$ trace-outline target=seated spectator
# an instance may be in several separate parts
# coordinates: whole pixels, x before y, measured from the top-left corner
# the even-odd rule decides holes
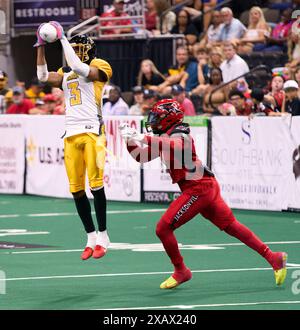
[[[203,23],[204,27],[204,31],[208,31],[207,30],[211,22],[213,13],[212,10],[213,8],[218,9],[217,4],[223,2],[223,0],[203,0],[204,21]]]
[[[38,99],[35,104],[34,108],[30,109],[30,114],[33,115],[42,115],[46,114],[45,103],[43,100]]]
[[[14,86],[12,90],[12,100],[13,104],[9,106],[6,112],[8,114],[30,114],[30,110],[34,108],[34,103],[30,100],[25,98],[25,96],[23,88],[18,86]]]
[[[162,16],[163,12],[164,12],[171,7],[170,1],[168,0],[154,0],[154,2],[157,14],[156,23],[156,30],[152,30],[154,35],[165,34],[170,33],[176,22],[176,15],[174,12],[170,11],[166,14]]]
[[[103,27],[118,26],[122,26],[131,25],[132,23],[128,14],[124,12],[124,0],[113,0],[113,8],[108,11],[104,13],[99,17],[104,18],[115,18],[119,16],[120,20],[110,20],[102,21],[99,25]],[[114,27],[116,28],[100,30],[100,34],[106,35],[111,34],[109,35],[132,33],[132,28],[130,27],[121,27],[123,28]],[[125,19],[120,19],[123,18]]]
[[[6,108],[7,108],[12,104],[13,104],[12,100],[13,94],[12,89],[8,89],[10,90],[5,94],[5,98]],[[21,87],[22,90],[25,90],[25,82],[17,80],[15,86]]]
[[[53,87],[51,91],[52,95],[54,96],[56,101],[55,100],[56,105],[53,114],[56,115],[64,115],[65,113],[65,104],[64,95],[63,91],[59,88],[57,88]]]
[[[155,5],[154,0],[147,0],[146,3],[146,10],[145,14],[146,28],[148,31],[152,31],[156,29],[156,26],[157,14]]]
[[[223,83],[222,71],[218,68],[213,68],[211,72],[210,82],[204,93],[203,108],[204,113],[208,114],[209,115],[215,113],[215,109],[216,109],[221,105],[227,101],[228,95],[228,89],[225,87],[221,88],[211,95],[211,92],[218,87]],[[211,102],[213,106],[211,106],[210,101],[211,98]]]
[[[43,100],[45,104],[45,114],[50,115],[54,114],[56,108],[56,104],[57,98],[52,94],[46,94]]]
[[[282,12],[281,22],[276,25],[273,30],[271,34],[271,36],[266,35],[266,44],[264,49],[261,50],[270,52],[275,51],[287,51],[287,44],[293,22],[291,18],[292,14],[292,11],[289,7],[289,9],[284,10],[283,14]]]
[[[155,65],[151,60],[147,59],[146,59],[141,62],[141,63],[137,81],[138,86],[143,86],[144,88],[149,89],[158,90],[158,86],[164,82],[165,78],[162,73],[159,72]]]
[[[265,99],[273,105],[277,111],[281,112],[282,107],[284,98],[284,93],[283,88],[285,80],[283,76],[278,75],[273,77],[271,83],[271,90],[266,96],[265,94]]]
[[[201,46],[209,48],[212,47],[213,44],[218,41],[218,37],[220,33],[220,31],[222,27],[222,17],[220,12],[218,11],[214,11],[212,15],[212,23],[208,28],[207,33],[206,31],[205,35],[200,42]]]
[[[243,92],[242,92],[237,89],[234,89],[229,92],[229,96],[228,96],[230,104],[234,107],[235,111],[233,111],[228,107],[223,104],[220,108],[219,107],[220,111],[223,115],[225,115],[249,116],[252,112],[252,106],[253,106],[252,102],[248,102]]]
[[[8,79],[7,74],[3,71],[0,70],[0,95],[5,96],[6,94],[9,90],[8,85],[7,86],[8,82]]]
[[[176,23],[174,27],[172,28],[171,33],[174,34],[184,34],[188,45],[194,45],[196,42],[198,38],[198,32],[195,26],[191,21],[190,15],[189,14],[186,10],[182,9],[178,13],[176,17]]]
[[[265,96],[263,90],[258,88],[253,88],[252,92],[251,93],[251,98],[253,105],[252,109],[252,113],[255,115],[276,116],[281,116],[281,112],[278,111],[270,102],[265,99]]]
[[[36,78],[33,78],[30,86],[26,91],[25,93],[26,97],[34,103],[39,99],[43,99],[43,98],[45,95],[44,91],[43,93],[43,89],[44,85]]]
[[[172,94],[173,98],[181,104],[184,110],[184,115],[187,116],[195,116],[196,114],[196,112],[193,104],[190,99],[187,98],[186,95],[185,91],[181,85],[173,85],[172,88]]]
[[[198,78],[198,66],[197,62],[189,60],[189,54],[187,49],[183,47],[178,47],[176,51],[176,57],[177,65],[169,68],[168,73],[169,74],[164,83],[160,85],[158,91],[163,94],[171,94],[171,86],[175,84],[179,84],[188,92],[192,91],[199,83]]]
[[[266,35],[270,35],[270,28],[266,22],[263,11],[260,7],[255,6],[250,9],[249,23],[248,28],[242,39],[238,40],[238,53],[250,53],[253,51],[259,51],[265,48]]]
[[[202,32],[203,28],[201,11],[202,7],[202,0],[193,0],[186,4],[181,6],[177,11],[183,9],[187,11],[193,20],[193,24],[194,24],[196,28],[199,33]],[[176,4],[178,4],[184,2],[184,0],[173,0],[173,5]]]
[[[134,104],[130,107],[129,111],[129,115],[142,115],[142,107],[144,100],[144,90],[142,86],[135,86],[132,90],[134,97]]]
[[[249,68],[247,64],[236,52],[236,47],[231,43],[226,43],[224,46],[224,51],[225,59],[223,63],[222,63],[220,67],[222,71],[223,75],[223,78],[225,83],[237,78],[238,77],[249,72]]]
[[[210,68],[208,63],[209,61],[209,56],[208,51],[205,47],[204,49],[199,43],[194,46],[194,55],[197,60],[198,64],[198,79],[199,85],[194,88],[190,93],[190,94],[194,94],[203,95],[204,92],[207,87],[209,82],[210,72]]]
[[[284,83],[285,100],[283,108],[283,112],[291,114],[293,116],[299,116],[300,114],[300,100],[298,95],[299,91],[299,86],[297,82],[293,80],[289,80]]]
[[[218,36],[218,42],[221,43],[227,42],[229,41],[233,43],[238,43],[239,39],[243,38],[244,35],[247,29],[246,28],[239,20],[233,17],[233,14],[231,9],[227,7],[225,7],[221,9],[221,14],[223,22],[222,26],[221,26],[219,35]]]
[[[213,68],[220,68],[221,65],[224,60],[224,56],[223,51],[220,47],[212,47],[209,53],[209,66],[210,70]]]
[[[110,89],[109,93],[108,102],[105,103],[103,107],[103,115],[107,116],[120,115],[128,115],[129,109],[128,105],[127,104],[121,97],[121,90],[118,86],[114,86]]]
[[[143,116],[147,116],[157,101],[158,100],[158,96],[156,92],[150,89],[145,89],[144,92],[144,99],[142,107],[142,114]]]

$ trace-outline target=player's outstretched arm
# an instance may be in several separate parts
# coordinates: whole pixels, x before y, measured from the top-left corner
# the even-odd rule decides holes
[[[56,72],[48,72],[47,64],[45,56],[45,50],[44,45],[40,45],[38,46],[37,47],[37,76],[40,81],[49,83],[51,86],[56,87],[61,87],[63,78],[62,75],[61,75]]]

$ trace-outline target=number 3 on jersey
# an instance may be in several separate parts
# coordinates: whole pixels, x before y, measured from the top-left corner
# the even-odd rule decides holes
[[[70,96],[71,94],[70,101],[70,105],[73,106],[79,105],[82,104],[81,96],[81,92],[79,88],[78,89],[79,83],[80,82],[71,82],[67,84],[68,89],[70,89]]]

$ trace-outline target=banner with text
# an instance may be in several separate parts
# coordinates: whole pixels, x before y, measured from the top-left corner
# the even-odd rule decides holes
[[[20,115],[18,117],[6,115],[1,115],[0,118],[0,193],[18,194],[23,193],[24,181],[25,160],[24,153],[25,147],[24,124],[24,116]]]
[[[179,196],[180,192],[179,188],[177,184],[173,184],[170,176],[165,165],[163,163],[160,158],[158,158],[150,162],[144,164],[143,186],[144,190],[144,200],[148,202],[170,202]],[[208,119],[203,117],[185,117],[184,122],[190,124],[191,134],[194,140],[197,154],[201,161],[206,165],[207,163],[208,137]]]
[[[292,152],[292,145],[288,126],[283,118],[258,118],[250,119],[246,117],[237,117],[229,118],[217,117],[212,119],[212,168],[220,184],[223,198],[227,201],[230,207],[242,209],[273,210],[279,210],[286,209],[291,195],[290,187],[293,181],[291,158]]]

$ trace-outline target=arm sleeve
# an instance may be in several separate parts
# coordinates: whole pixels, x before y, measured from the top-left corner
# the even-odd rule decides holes
[[[138,162],[142,163],[142,164],[150,161],[160,156],[160,155],[159,151],[148,146],[149,147],[143,148],[139,147],[137,144],[131,141],[126,144],[128,152],[130,153],[131,157],[135,159]]]
[[[178,136],[173,138],[167,137],[159,137],[155,136],[145,135],[145,137],[143,141],[142,140],[143,143],[148,145],[151,149],[158,150],[159,152],[173,150],[183,150],[184,144],[184,138]]]

